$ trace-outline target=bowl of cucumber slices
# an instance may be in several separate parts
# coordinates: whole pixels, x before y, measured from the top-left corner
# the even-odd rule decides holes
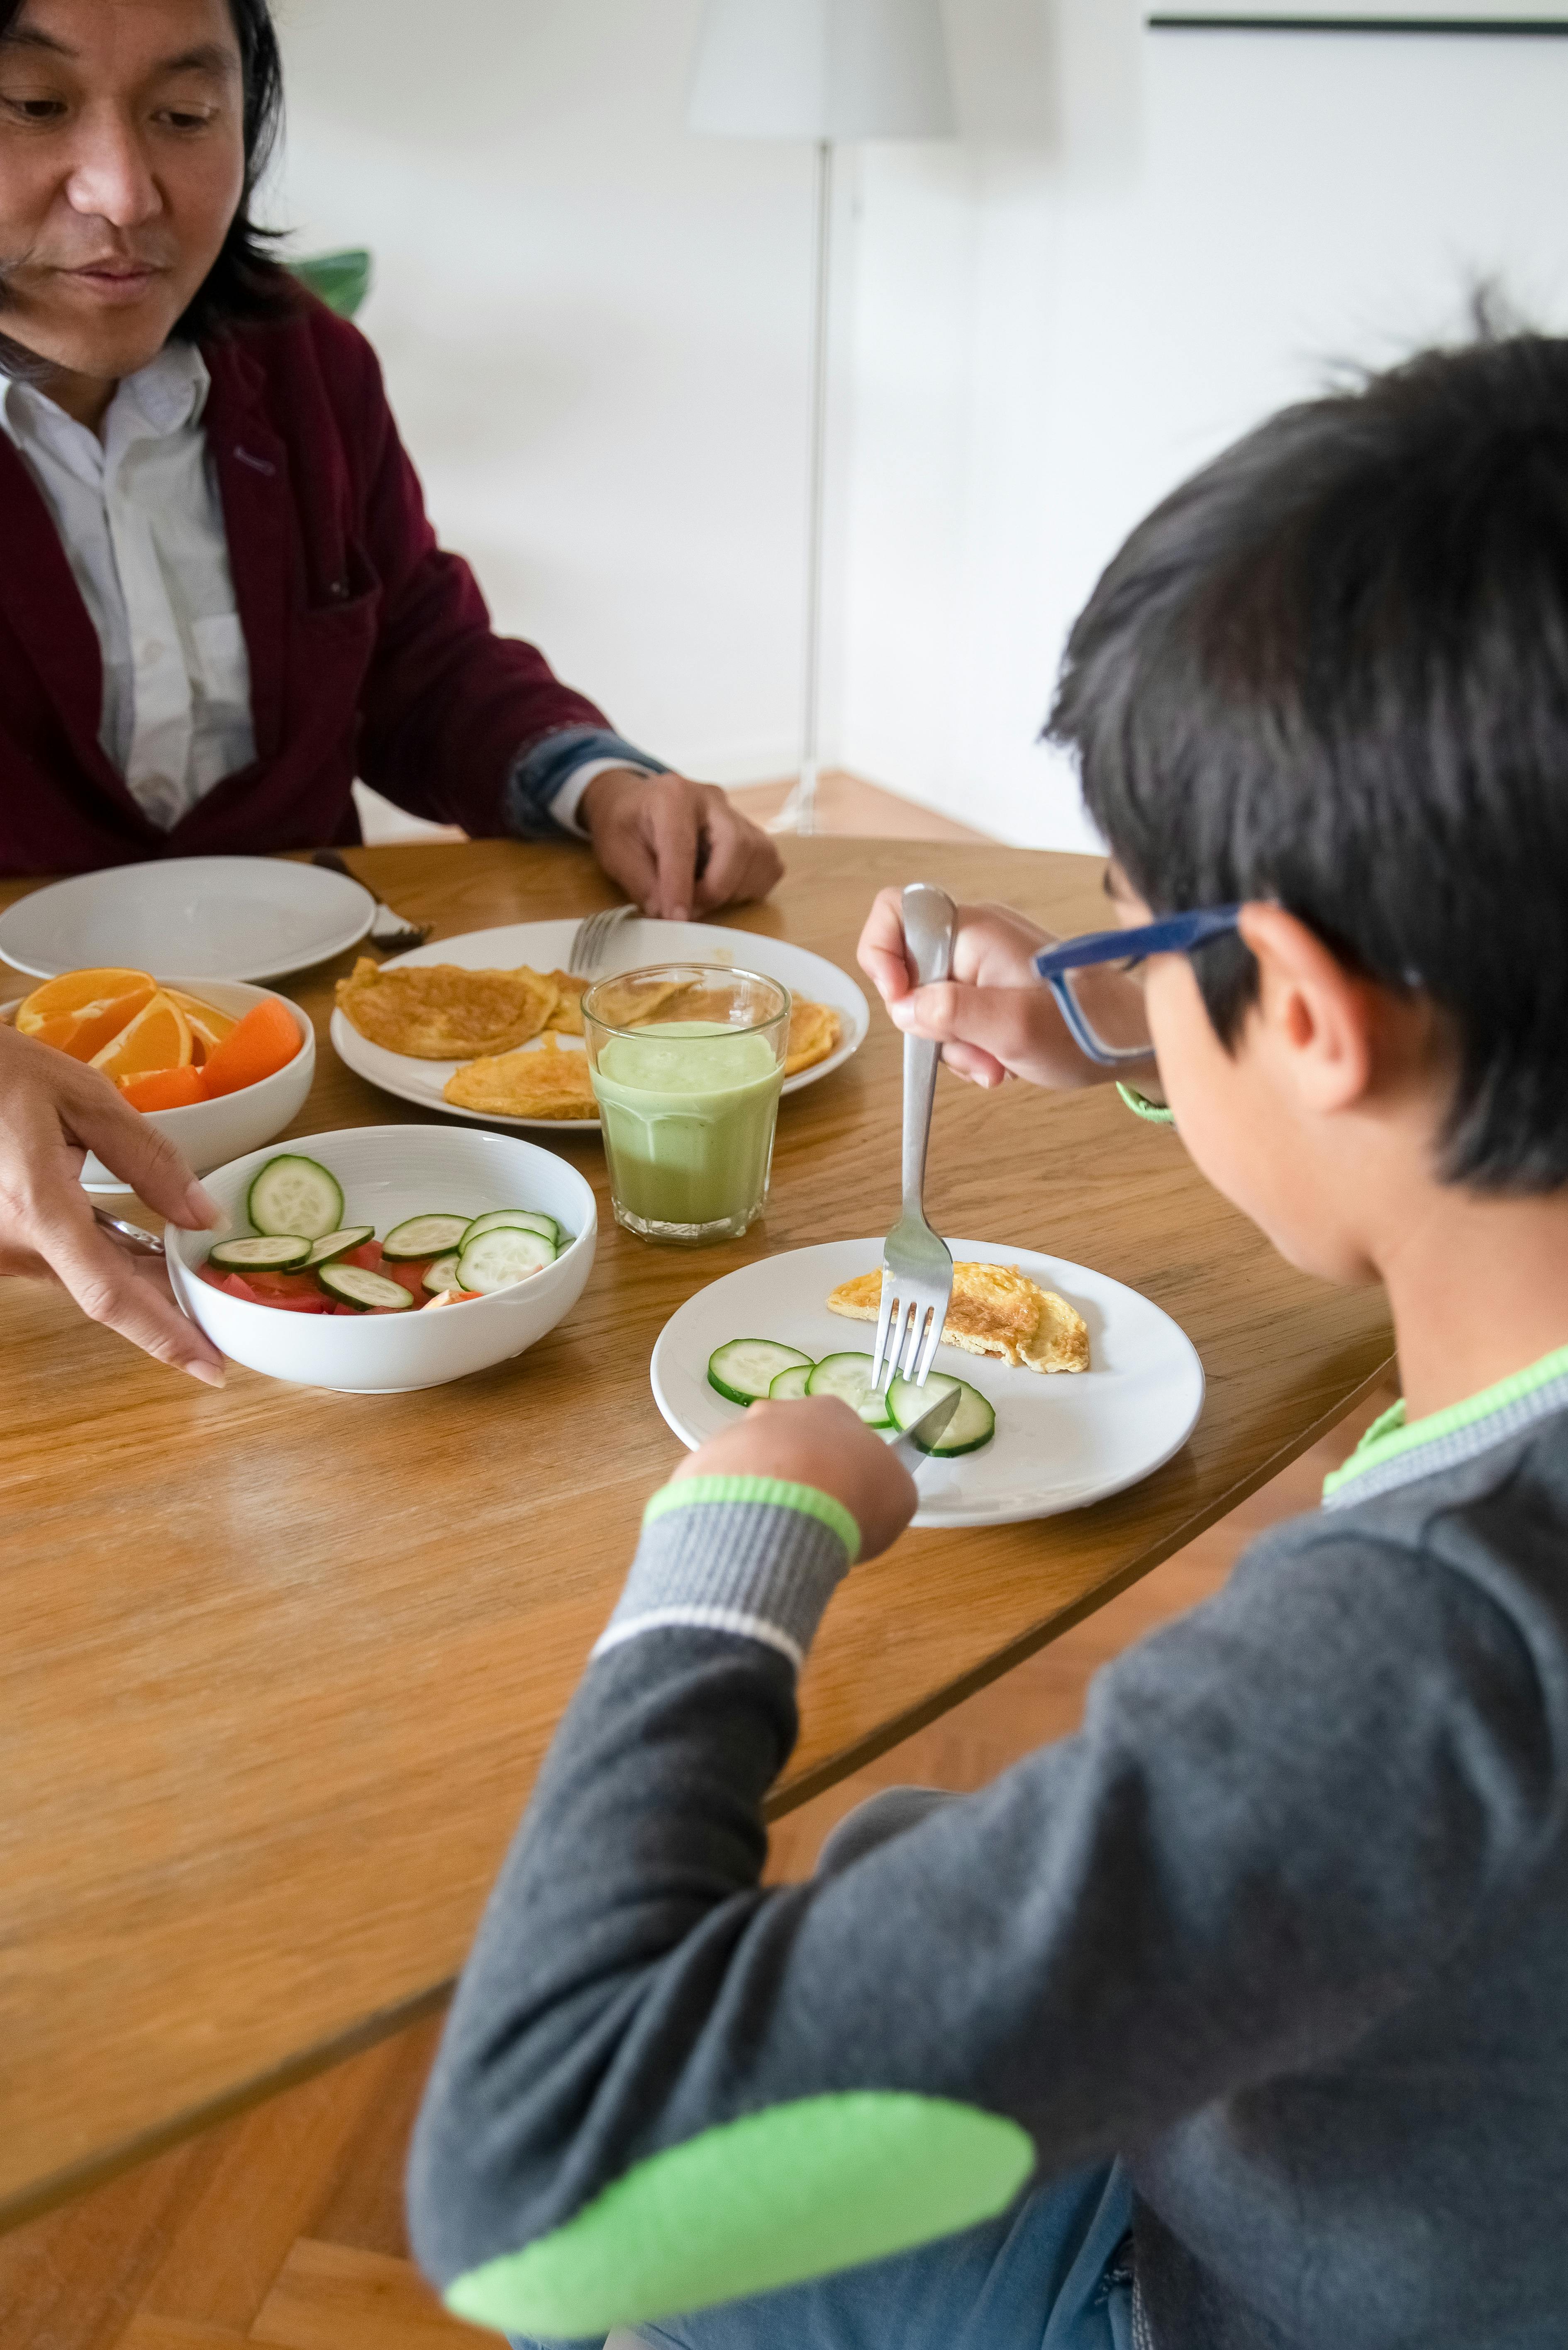
[[[522,1355],[571,1312],[592,1270],[597,1220],[592,1188],[568,1162],[540,1146],[472,1128],[400,1125],[345,1129],[255,1151],[206,1175],[204,1184],[227,1221],[216,1232],[164,1232],[170,1277],[182,1308],[232,1360],[284,1381],[353,1393],[398,1393],[442,1384]]]

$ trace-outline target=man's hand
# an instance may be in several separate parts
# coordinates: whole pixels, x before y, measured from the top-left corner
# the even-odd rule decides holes
[[[78,1180],[86,1154],[91,1150],[149,1205],[185,1230],[211,1230],[223,1219],[176,1149],[98,1072],[0,1024],[0,1274],[54,1274],[90,1318],[110,1326],[159,1359],[215,1387],[223,1384],[223,1357],[176,1305],[161,1267],[130,1258],[99,1228]]]
[[[601,867],[650,916],[683,921],[738,900],[762,898],[779,881],[784,867],[770,837],[733,808],[722,790],[671,775],[649,775],[620,767],[597,775],[583,795],[577,812]]]
[[[694,1476],[759,1476],[811,1486],[838,1500],[861,1528],[861,1561],[884,1552],[908,1525],[918,1503],[914,1479],[880,1437],[873,1433],[841,1399],[826,1397],[751,1406],[742,1421],[691,1453],[675,1472],[675,1480]]]
[[[943,1060],[959,1075],[990,1088],[1012,1075],[1053,1089],[1075,1089],[1109,1081],[1121,1072],[1085,1058],[1065,1027],[1052,993],[1033,972],[1033,955],[1057,942],[1053,934],[1002,905],[959,907],[950,981],[917,987],[907,962],[898,889],[880,891],[864,927],[857,951],[859,962],[883,997],[894,1024],[906,1033],[941,1042]],[[1096,1023],[1113,1042],[1132,1044],[1147,1034],[1137,983],[1106,965],[1087,975]],[[1144,1067],[1134,1063],[1139,1087],[1154,1095],[1153,1056]]]

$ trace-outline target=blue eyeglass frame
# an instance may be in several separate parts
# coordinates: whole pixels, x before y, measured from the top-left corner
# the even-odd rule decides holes
[[[1150,1047],[1118,1048],[1104,1044],[1090,1028],[1066,981],[1073,971],[1115,962],[1137,962],[1159,953],[1184,952],[1238,930],[1241,904],[1171,915],[1138,927],[1095,932],[1043,951],[1033,959],[1036,975],[1050,986],[1072,1038],[1086,1057],[1105,1066],[1148,1060]]]

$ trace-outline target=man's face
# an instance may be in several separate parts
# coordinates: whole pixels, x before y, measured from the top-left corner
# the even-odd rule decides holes
[[[0,332],[59,369],[106,383],[134,372],[158,353],[214,262],[243,195],[244,167],[242,64],[227,0],[26,0],[0,47]]]

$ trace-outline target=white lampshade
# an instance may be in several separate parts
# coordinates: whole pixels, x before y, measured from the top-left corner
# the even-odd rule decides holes
[[[938,0],[709,0],[695,65],[687,118],[692,130],[728,136],[798,138],[821,140],[952,136],[957,127]]]

